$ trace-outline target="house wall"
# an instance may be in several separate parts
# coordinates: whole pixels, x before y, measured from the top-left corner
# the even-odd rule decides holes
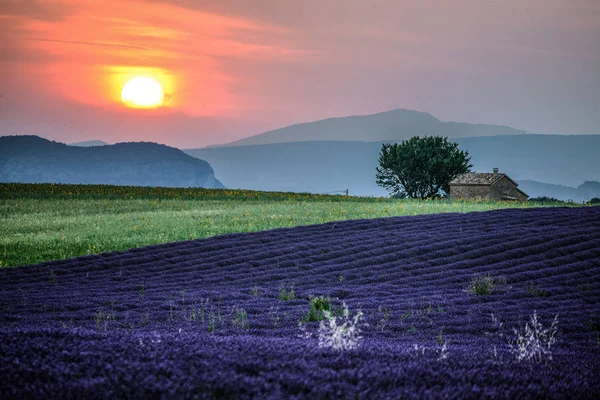
[[[505,177],[503,177],[492,185],[490,191],[490,198],[493,200],[501,200],[503,196],[508,196],[516,198],[520,201],[526,201],[527,199],[517,188],[510,180]]]
[[[450,185],[450,199],[473,199],[486,200],[490,199],[490,186],[482,185]]]

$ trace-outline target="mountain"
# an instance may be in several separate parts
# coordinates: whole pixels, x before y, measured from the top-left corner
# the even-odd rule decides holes
[[[377,143],[353,142],[316,141],[312,142],[283,143],[249,146],[239,146],[185,150],[187,154],[208,160],[219,172],[219,176],[227,187],[260,190],[289,191],[323,193],[348,189],[352,195],[385,195],[385,191],[375,184],[375,169],[381,144]]]
[[[589,200],[593,198],[600,198],[600,182],[596,181],[587,181],[580,185],[577,189],[574,200],[580,202]]]
[[[349,189],[350,194],[381,196],[386,195],[385,191],[375,184],[375,169],[378,165],[378,156],[382,142],[371,143],[351,141],[314,141],[245,146],[239,146],[184,150],[187,154],[207,160],[219,173],[219,177],[227,187],[263,190],[302,191],[322,193]],[[461,148],[469,152],[475,171],[484,172],[496,167],[516,181],[530,180],[558,185],[575,187],[586,181],[600,180],[600,164],[597,158],[597,151],[600,147],[600,135],[588,135],[570,136],[529,134],[523,135],[460,138],[455,140]]]
[[[575,187],[587,180],[598,180],[600,176],[600,162],[598,162],[598,149],[600,149],[600,135],[544,135],[530,134],[507,137],[500,136],[492,137],[464,138],[456,140],[462,148],[468,150],[472,157],[472,162],[478,169],[488,171],[495,167],[499,167],[501,171],[507,172],[515,181],[530,180]]]
[[[93,140],[89,141],[86,141],[70,143],[68,145],[72,146],[83,147],[104,146],[109,144],[108,143],[101,140]]]
[[[396,109],[390,111],[369,115],[332,118],[312,122],[293,125],[229,143],[225,146],[256,145],[308,141],[362,141],[367,142],[390,141],[399,141],[422,135],[442,135],[453,138],[480,136],[527,134],[527,132],[504,126],[449,122],[443,122],[427,113],[401,109]]]
[[[600,182],[596,181],[586,181],[576,187],[571,187],[560,185],[555,185],[532,181],[519,181],[519,188],[525,191],[531,197],[551,197],[565,201],[571,200],[577,202],[584,202],[596,197],[600,199]]]
[[[551,184],[529,180],[519,180],[519,188],[529,195],[530,198],[543,197],[549,197],[564,201],[574,200],[577,192],[577,188],[569,186]]]
[[[150,186],[193,187],[222,188],[222,183],[215,178],[213,169],[207,162],[187,155],[178,149],[154,143],[144,142],[124,143],[95,147],[77,147],[51,141],[35,136],[0,136],[0,182],[24,182],[28,183],[45,182],[83,184],[104,184]]]

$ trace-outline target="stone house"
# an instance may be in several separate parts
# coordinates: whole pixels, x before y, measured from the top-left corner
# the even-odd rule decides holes
[[[497,168],[493,168],[493,173],[469,173],[461,174],[449,183],[450,187],[450,199],[473,199],[498,201],[502,200],[527,201],[529,196],[518,188],[518,183],[503,173],[499,173]]]

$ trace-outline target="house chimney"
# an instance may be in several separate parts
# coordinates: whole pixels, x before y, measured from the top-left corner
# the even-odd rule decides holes
[[[493,173],[498,173],[499,171],[499,169],[497,168],[493,168]]]

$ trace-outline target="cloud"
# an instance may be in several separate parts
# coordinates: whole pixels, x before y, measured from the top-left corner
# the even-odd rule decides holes
[[[122,112],[117,85],[108,90],[113,75],[141,73],[155,68],[174,82],[169,107],[179,112],[198,116],[215,115],[266,121],[280,125],[331,116],[380,111],[398,106],[423,110],[449,120],[472,120],[471,113],[477,112],[482,122],[508,123],[504,118],[511,113],[524,115],[530,104],[564,119],[574,103],[585,105],[580,94],[589,89],[585,103],[598,104],[597,72],[600,68],[597,46],[600,36],[600,10],[597,0],[394,0],[316,0],[294,1],[268,0],[120,0],[110,4],[98,0],[0,0],[0,66],[5,72],[0,78],[0,87],[11,98],[43,95]],[[531,113],[531,122],[519,125],[533,131],[540,114]],[[598,120],[589,113],[588,125]]]
[[[238,77],[227,75],[220,64],[223,56],[238,59],[295,59],[316,55],[301,48],[291,47],[278,38],[285,34],[285,29],[269,23],[264,23],[239,16],[230,16],[199,10],[190,10],[171,4],[124,0],[114,7],[106,7],[103,2],[73,1],[78,7],[69,8],[69,3],[48,0],[30,3],[27,7],[18,2],[7,3],[1,18],[7,21],[0,30],[7,39],[0,44],[0,62],[13,62],[7,69],[12,73],[23,74],[25,70],[30,71],[30,80],[40,80],[31,84],[36,90],[88,104],[106,107],[120,107],[115,85],[114,71],[127,70],[127,74],[142,73],[150,68],[161,70],[161,74],[169,74],[174,87],[169,105],[191,114],[206,115],[238,108],[233,97],[227,90],[227,85]],[[27,68],[17,67],[16,63],[30,63]],[[0,84],[12,77],[0,77]]]
[[[0,3],[0,16],[8,17],[6,16],[53,21],[60,20],[74,13],[77,8],[77,2],[50,1],[46,0],[2,0]]]
[[[50,42],[71,44],[91,46],[97,46],[114,47],[126,49],[147,50],[151,49],[139,46],[121,44],[117,44],[97,42],[91,42],[77,41],[49,39],[35,38],[25,38],[25,40],[43,42]]]

